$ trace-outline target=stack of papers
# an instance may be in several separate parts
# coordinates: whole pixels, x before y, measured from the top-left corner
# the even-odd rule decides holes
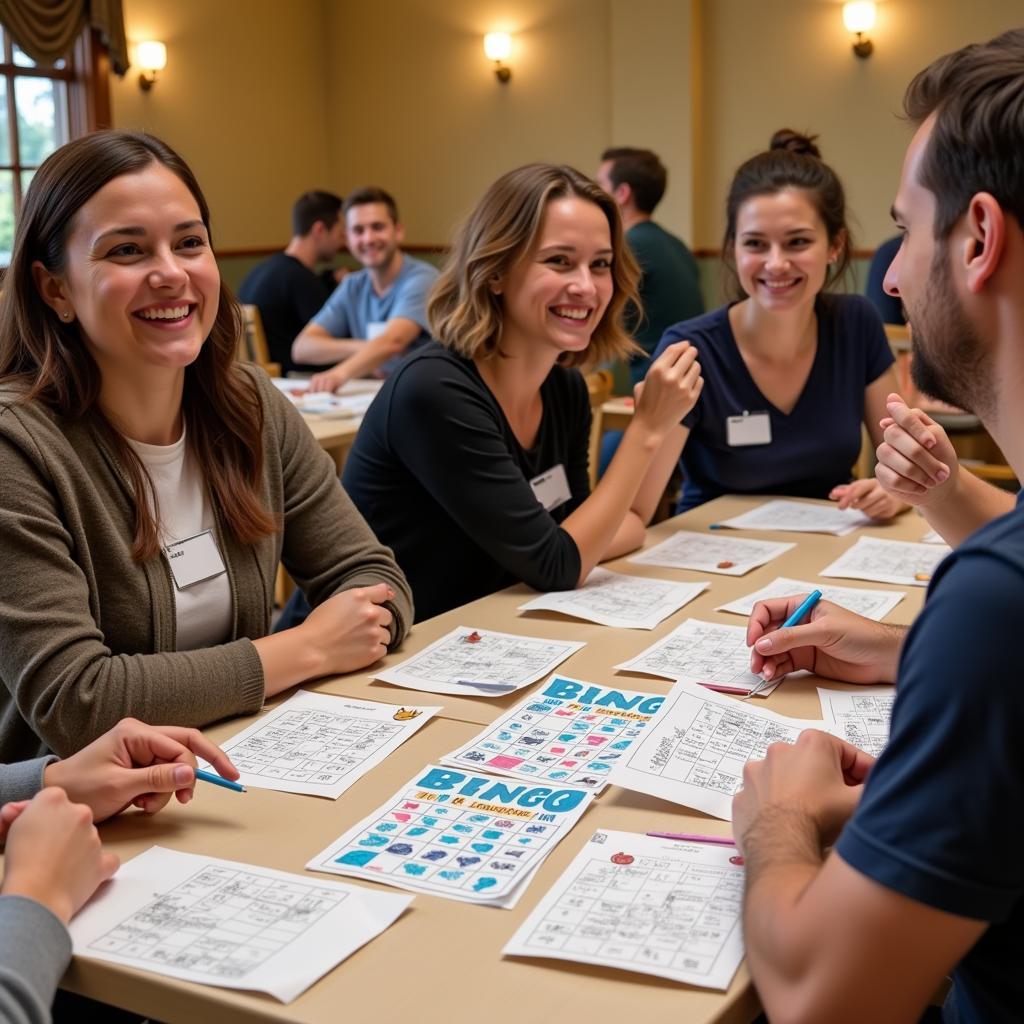
[[[788,500],[772,500],[752,510],[719,523],[719,527],[731,527],[736,529],[824,533],[844,536],[863,526],[870,525],[873,521],[862,513],[851,509],[841,510],[835,506]]]
[[[457,900],[511,909],[519,899],[528,882],[555,845],[566,836],[594,796],[580,788],[539,785],[430,765],[401,788],[391,799],[336,840],[306,865],[308,869],[366,878],[402,888]]]
[[[595,567],[582,587],[573,590],[544,594],[518,607],[520,611],[547,610],[611,626],[624,628],[653,629],[663,620],[703,592],[708,586],[708,582],[684,583],[619,574]]]
[[[668,539],[630,558],[632,563],[693,570],[738,576],[743,575],[777,557],[794,547],[793,543],[760,541],[685,531],[679,531]]]
[[[780,577],[755,592],[720,606],[716,610],[749,616],[757,602],[778,598],[809,594],[816,589],[820,591],[823,599],[839,605],[865,617],[879,621],[906,596],[902,591],[882,591],[826,585]]]

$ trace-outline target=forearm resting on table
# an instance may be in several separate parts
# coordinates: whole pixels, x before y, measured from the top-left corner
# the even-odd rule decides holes
[[[271,697],[293,686],[326,674],[326,661],[321,651],[304,640],[301,627],[295,627],[253,641],[263,667],[265,682],[265,696]]]
[[[413,339],[387,332],[373,339],[359,344],[359,348],[336,369],[344,373],[348,380],[367,376],[390,359],[406,350]]]
[[[311,324],[304,328],[293,342],[291,355],[294,362],[316,365],[326,365],[339,362],[355,354],[365,345],[364,341],[356,339],[339,339],[332,336],[323,328]]]

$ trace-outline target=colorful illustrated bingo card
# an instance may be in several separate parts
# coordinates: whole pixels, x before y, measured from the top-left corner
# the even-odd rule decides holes
[[[721,522],[718,526],[738,529],[755,530],[823,533],[845,536],[860,527],[869,525],[873,522],[869,517],[853,509],[841,509],[828,502],[815,503],[789,500],[772,500],[746,512]]]
[[[535,682],[552,672],[559,664],[584,646],[583,642],[544,639],[459,626],[409,659],[374,673],[377,679],[400,687],[466,696],[502,696]]]
[[[839,691],[822,688],[817,689],[823,717],[829,731],[875,757],[879,755],[888,742],[891,716],[895,698],[895,689],[891,686],[861,687],[854,691]]]
[[[441,708],[435,707],[398,706],[301,691],[221,745],[241,773],[241,782],[247,786],[336,798],[425,724]]]
[[[744,954],[741,923],[744,874],[735,847],[665,840],[631,833],[599,830],[583,848],[502,951],[506,954],[569,960],[639,972],[708,988],[726,990]]]
[[[685,583],[619,574],[600,568],[594,568],[583,586],[572,590],[544,594],[520,606],[519,611],[546,610],[619,628],[653,629],[663,620],[703,592],[709,585],[706,581]]]
[[[949,547],[929,544],[883,540],[863,536],[857,542],[830,565],[820,571],[821,576],[870,580],[901,585],[927,586],[938,565],[950,551]]]
[[[394,922],[411,901],[411,897],[372,891],[336,882],[312,882],[306,877],[241,863],[153,847],[121,866],[116,876],[76,915],[69,926],[75,955],[104,960],[203,984],[266,992],[287,1004],[315,981]]]
[[[686,569],[737,576],[742,575],[778,557],[794,547],[794,543],[762,541],[686,531],[679,531],[666,540],[628,559],[632,563]]]
[[[594,794],[578,788],[531,784],[431,765],[426,767],[387,802],[311,860],[306,868],[370,879],[402,888],[469,902],[511,908],[524,890],[526,881],[580,817]]]
[[[685,680],[674,685],[660,710],[639,740],[611,774],[611,783],[731,820],[732,795],[742,786],[742,771],[747,761],[764,759],[768,745],[774,742],[793,743],[805,728],[823,728],[824,722],[786,718],[767,710],[711,691]]]
[[[706,622],[699,620],[689,619],[634,658],[615,667],[620,670],[678,680],[685,679],[726,692],[747,694],[764,680],[750,671],[750,649],[746,646],[745,627]],[[759,695],[767,696],[779,683],[775,682],[760,691]]]
[[[540,691],[521,702],[464,746],[441,758],[442,764],[492,772],[538,782],[565,784],[599,792],[607,785],[610,770],[625,754],[663,703],[664,696],[605,687],[555,675]]]
[[[820,590],[823,599],[831,602],[870,619],[880,621],[907,595],[903,591],[881,591],[858,588],[827,585],[780,577],[756,591],[720,606],[716,610],[749,616],[757,602],[776,598],[810,594],[815,589]]]

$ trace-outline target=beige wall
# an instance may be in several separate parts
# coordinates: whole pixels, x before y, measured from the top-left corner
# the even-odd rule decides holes
[[[131,43],[155,37],[167,43],[168,65],[151,91],[141,92],[134,68],[122,81],[113,80],[112,97],[115,127],[150,130],[178,149],[194,168],[211,206],[215,239],[219,247],[231,248],[278,245],[289,237],[289,210],[296,195],[311,187],[338,187],[329,175],[325,131],[327,100],[323,0],[125,0],[126,30]]]
[[[500,172],[529,160],[566,161],[592,172],[602,149],[611,144],[649,146],[661,153],[670,171],[670,186],[658,218],[697,247],[718,246],[726,185],[739,162],[766,145],[772,131],[784,125],[812,131],[847,184],[857,245],[871,248],[891,233],[887,213],[908,131],[894,116],[909,76],[940,53],[1024,21],[1021,0],[882,0],[872,58],[854,59],[837,4],[828,0],[374,0],[124,0],[129,38],[161,37],[168,44],[168,68],[149,95],[139,92],[133,73],[113,88],[116,125],[145,127],[165,137],[193,162],[211,202],[221,248],[275,247],[287,239],[287,211],[299,191],[318,186],[344,191],[371,181],[395,191],[412,243],[444,243],[454,223]],[[501,27],[515,33],[511,83],[498,85],[482,53],[481,34]]]

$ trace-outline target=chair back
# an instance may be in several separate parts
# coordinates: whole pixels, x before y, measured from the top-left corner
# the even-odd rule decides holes
[[[269,351],[258,307],[251,304],[241,304],[243,323],[243,331],[238,340],[237,355],[240,360],[254,363],[260,366],[272,377],[281,377],[281,364],[271,362]]]
[[[591,490],[596,486],[603,417],[602,407],[611,396],[614,383],[613,371],[603,369],[588,373],[585,377],[588,389],[592,417],[589,440],[588,468]]]

